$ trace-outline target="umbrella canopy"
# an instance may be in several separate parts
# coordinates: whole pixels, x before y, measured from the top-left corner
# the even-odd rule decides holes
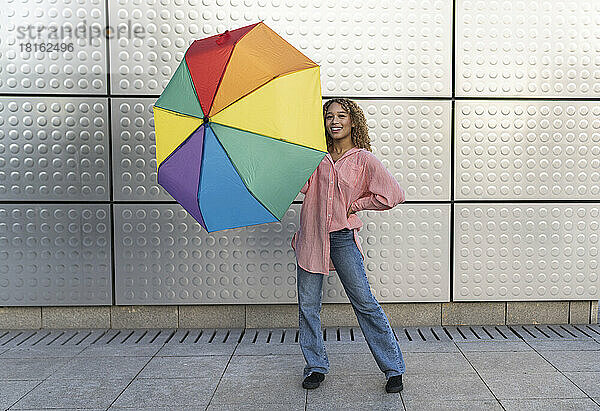
[[[251,25],[193,42],[167,86],[153,107],[154,113],[158,182],[209,232],[258,224],[280,221],[302,187],[327,153],[323,121],[319,66],[288,43],[263,23]]]

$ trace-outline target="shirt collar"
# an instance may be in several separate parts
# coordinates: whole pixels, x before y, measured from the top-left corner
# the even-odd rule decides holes
[[[352,148],[346,151],[337,161],[338,161],[353,153],[361,150],[361,149],[356,147],[352,147]],[[328,157],[332,164],[335,164],[329,152],[328,152],[326,156]]]

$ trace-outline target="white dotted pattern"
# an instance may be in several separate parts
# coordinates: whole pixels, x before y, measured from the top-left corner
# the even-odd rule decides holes
[[[3,0],[0,12],[0,92],[18,92],[44,94],[57,93],[88,94],[107,94],[107,83],[106,38],[103,34],[106,27],[105,0],[88,0],[75,2],[70,0],[34,1]]]
[[[288,244],[298,225],[300,204],[292,204],[282,222],[208,234],[177,204],[151,204],[172,199],[157,183],[152,104],[168,83],[191,41],[264,20],[272,29],[320,65],[323,96],[373,97],[357,100],[367,115],[373,151],[407,192],[407,201],[460,201],[455,204],[453,298],[460,301],[555,300],[591,300],[600,298],[597,249],[599,212],[598,205],[573,202],[600,199],[600,106],[593,101],[455,101],[455,147],[450,146],[451,102],[439,100],[393,100],[389,97],[451,97],[452,1],[405,2],[329,0],[110,0],[108,21],[112,38],[72,38],[73,51],[20,51],[22,42],[40,43],[52,28],[104,29],[107,13],[104,0],[5,1],[0,9],[0,93],[66,94],[74,97],[0,97],[0,201],[109,201],[112,188],[115,201],[143,201],[147,204],[54,205],[0,204],[0,306],[111,304],[110,206],[114,211],[117,304],[296,303],[295,254]],[[600,72],[594,53],[600,49],[600,37],[596,35],[600,5],[597,1],[574,2],[530,0],[511,2],[456,1],[456,96],[461,97],[596,97],[600,91]],[[449,301],[450,295],[450,204],[408,205],[387,212],[361,212],[365,225],[359,235],[366,254],[366,271],[373,292],[381,302]],[[334,272],[326,280],[324,302],[348,301]],[[108,120],[112,121],[112,165],[108,164]],[[475,199],[508,201],[504,204],[464,204]],[[454,153],[454,193],[450,189],[451,149]],[[110,53],[110,96],[107,81],[107,48]],[[510,203],[522,199],[550,201],[536,204]],[[109,165],[112,170],[113,188],[109,184]]]
[[[0,305],[13,306],[80,305],[110,305],[112,301],[111,260],[111,224],[108,204],[96,205],[14,205],[0,204]]]
[[[597,32],[597,17],[600,13],[600,1],[547,1],[537,0],[511,1],[488,1],[456,0],[456,96],[555,97],[596,97],[600,91],[600,69],[598,65],[597,54],[600,47],[600,37]]]
[[[301,204],[293,204],[280,222],[222,231],[209,234],[178,205],[134,206],[115,204],[116,304],[162,304],[288,303],[297,303],[296,256],[289,244],[298,227]],[[371,285],[379,301],[386,302],[415,301],[449,301],[449,206],[437,206],[431,205],[400,208],[384,212],[360,212],[366,224],[359,233],[367,261],[365,267]],[[331,272],[324,284],[324,302],[348,302],[347,298],[335,272]]]
[[[251,24],[261,20],[290,43],[322,67],[321,74],[322,92],[324,96],[414,96],[451,96],[451,33],[452,3],[447,1],[409,2],[350,1],[344,0],[323,1],[235,0],[217,2],[205,0],[201,1],[148,0],[143,6],[126,0],[118,0],[115,7],[110,7],[110,23],[115,26],[126,25],[130,20],[143,26],[147,31],[145,38],[125,39],[111,43],[111,86],[114,94],[158,94],[165,88],[191,41]]]
[[[414,200],[449,200],[450,192],[450,102],[406,101],[383,101],[371,100],[358,102],[367,117],[372,150],[406,191],[407,198]],[[114,200],[161,201],[173,199],[168,193],[157,184],[154,127],[152,112],[153,99],[116,98],[112,100],[112,135],[117,144],[113,144],[113,165]],[[301,200],[304,196],[300,193],[296,200]]]
[[[450,200],[450,145],[451,103],[447,101],[436,102],[419,100],[404,101],[361,100],[357,101],[363,110],[367,119],[373,152],[382,162],[406,191],[406,198],[412,201],[419,200]]]
[[[111,100],[112,128],[112,135],[114,143],[112,147],[113,167],[114,199],[118,201],[126,200],[145,201],[157,201],[174,200],[157,182],[156,150],[153,112],[152,107],[155,100],[148,98],[116,98]]]
[[[387,211],[363,211],[358,213],[365,226],[358,232],[365,257],[365,270],[374,296],[381,302],[444,302],[450,300],[450,244],[449,240],[450,220],[450,205],[402,205]],[[336,272],[331,273],[324,285],[324,302],[349,302]]]
[[[296,230],[299,217],[300,205],[292,205],[280,222],[221,231],[208,234],[180,205],[147,205],[133,206],[116,204],[115,209],[115,252],[116,270],[115,275],[117,304],[138,304],[205,303],[209,304],[278,303],[296,301],[297,292],[295,255],[289,244]]]
[[[189,0],[148,0],[143,3],[126,0],[115,0],[109,9],[109,24],[116,28],[131,28],[131,33],[138,26],[138,34],[112,39],[110,43],[111,89],[112,93],[117,95],[136,94],[158,95],[163,91],[182,60],[189,45],[195,40],[211,36],[240,26],[230,27],[228,15],[229,5],[225,2]],[[245,5],[240,5],[240,10],[244,9]]]
[[[600,272],[598,251],[599,241],[600,208],[596,205],[548,204],[505,204],[455,205],[455,240],[454,301],[481,301],[558,300],[596,300],[600,298],[599,276]]]
[[[463,102],[456,102],[456,126],[455,183],[457,199],[600,199],[600,104],[588,102],[541,102],[491,101]]]
[[[49,97],[0,97],[0,200],[109,200],[108,173],[108,114],[106,98],[80,98],[76,99]]]

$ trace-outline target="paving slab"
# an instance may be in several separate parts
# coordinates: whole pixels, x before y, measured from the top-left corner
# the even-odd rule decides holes
[[[231,355],[236,349],[236,344],[166,344],[160,348],[156,355],[161,356],[202,356],[209,355],[207,356],[220,355]]]
[[[399,343],[400,347],[403,352],[457,352],[459,351],[455,343],[451,341],[404,341]]]
[[[383,375],[382,371],[379,368],[372,354],[370,353],[334,353],[328,354],[328,357],[330,365],[330,373],[337,375],[368,375],[379,374]]]
[[[377,410],[413,410],[529,409],[600,409],[600,344],[582,333],[574,335],[561,327],[555,329],[571,337],[547,339],[543,332],[552,332],[551,327],[534,328],[526,342],[517,338],[505,339],[487,333],[487,339],[454,341],[441,332],[442,342],[426,332],[425,341],[402,339],[400,344],[407,367],[402,395],[385,393],[385,379],[365,341],[325,341],[331,370],[318,390],[304,390],[301,385],[305,362],[299,344],[293,340],[294,333],[280,335],[273,331],[271,341],[222,342],[220,335],[212,342],[193,339],[201,334],[193,330],[166,333],[163,341],[131,343],[137,336],[154,335],[139,329],[125,341],[117,341],[110,331],[94,344],[89,345],[98,336],[90,336],[80,346],[73,337],[63,346],[53,335],[69,335],[56,329],[36,346],[24,346],[35,340],[27,332],[17,335],[11,348],[0,348],[0,408],[5,409],[17,401],[17,409],[39,409],[51,407],[63,409],[89,409],[172,410],[236,410],[240,409],[289,410],[312,409]],[[120,391],[115,392],[111,385],[116,377]],[[273,330],[259,330],[262,337]],[[15,344],[29,336],[28,343]],[[40,345],[52,339],[52,345]],[[493,394],[502,400],[501,406]],[[450,329],[455,338],[457,330]],[[265,371],[273,378],[265,378]]]
[[[254,404],[252,407],[252,411],[305,411],[305,405],[297,403],[293,404],[287,403],[265,403],[263,404]],[[243,405],[237,404],[217,404],[213,405],[209,405],[206,411],[240,411],[240,409],[243,409]]]
[[[533,351],[533,348],[523,341],[492,341],[489,340],[485,341],[459,342],[455,343],[459,349],[464,352],[518,352]]]
[[[25,380],[21,381],[2,381],[0,384],[0,409],[6,410],[7,409],[30,391],[37,385],[41,383],[41,381],[30,380],[26,381]]]
[[[477,375],[469,374],[458,374],[454,376],[441,377],[437,375],[425,374],[418,374],[410,375],[408,372],[403,378],[404,389],[401,396],[406,400],[415,400],[428,401],[435,399],[440,401],[457,400],[466,400],[470,401],[483,400],[493,400],[494,398],[491,392]]]
[[[0,354],[0,359],[5,358],[61,358],[59,357],[71,358],[79,354],[86,347],[74,346],[61,346],[57,347],[51,346],[52,347],[44,346],[37,346],[33,347],[14,347]]]
[[[475,374],[475,371],[471,365],[461,353],[415,353],[411,352],[405,354],[404,357],[406,368],[411,374],[438,374],[442,375],[455,374]]]
[[[475,410],[498,411],[504,411],[498,400],[493,399],[489,400],[470,400],[448,401],[440,401],[433,398],[429,400],[412,400],[404,398],[405,409],[408,411],[447,411],[451,410],[456,411],[471,411]]]
[[[256,405],[272,403],[277,400],[284,400],[293,407],[304,406],[306,397],[306,390],[302,388],[302,375],[301,372],[294,376],[281,374],[274,378],[265,378],[264,374],[260,375],[252,375],[226,376],[221,379],[212,399],[210,403],[215,407],[221,404],[236,405],[241,409],[253,409]]]
[[[360,402],[351,404],[350,403],[336,404],[328,404],[325,408],[321,406],[313,406],[309,403],[305,409],[315,411],[319,410],[350,411],[363,411],[367,410],[372,411],[401,411],[406,408],[401,408],[397,405],[389,405],[371,402]]]
[[[98,345],[88,345],[84,350],[79,353],[79,356],[86,357],[97,357],[101,356],[110,357],[136,356],[145,357],[150,357],[156,354],[161,349],[162,345],[159,344],[151,345],[134,344],[128,345],[119,345],[102,344]]]
[[[165,407],[120,407],[112,405],[108,410],[119,410],[126,411],[124,410],[134,411],[132,410],[139,411],[171,411],[172,409],[173,408]],[[196,411],[199,409],[196,407],[181,407],[176,411]]]
[[[600,343],[592,339],[576,340],[532,341],[528,341],[529,345],[534,349],[538,351],[600,351]]]
[[[318,389],[308,391],[307,400],[307,410],[316,410],[329,409],[333,406],[337,406],[341,409],[347,409],[351,407],[362,406],[362,409],[373,409],[366,404],[377,404],[378,407],[383,408],[399,410],[403,409],[402,399],[399,393],[386,393],[385,388],[386,380],[382,372],[380,377],[369,376],[341,375],[328,375]]]
[[[235,350],[235,355],[277,355],[298,354],[302,354],[302,352],[299,344],[284,344],[280,343],[260,344],[244,343],[237,346]]]
[[[189,357],[161,357],[155,356],[150,361],[139,374],[136,378],[199,378],[213,376],[221,376],[231,357],[229,356],[211,356]]]
[[[150,361],[150,357],[76,357],[65,364],[49,377],[51,379],[74,379],[81,380],[83,379],[93,381],[108,379],[119,377],[120,378],[132,380],[141,369]]]
[[[516,372],[507,372],[483,374],[482,378],[486,384],[498,399],[518,399],[563,398],[585,398],[588,396],[561,373],[556,372],[545,373],[527,374]]]
[[[527,400],[523,399],[515,400],[501,400],[501,403],[507,411],[528,411],[532,410],[541,411],[571,410],[576,411],[595,411],[600,410],[600,407],[589,398],[583,399],[533,399]]]
[[[286,375],[302,377],[302,371],[305,365],[305,361],[303,355],[262,355],[258,356],[232,356],[225,372],[224,377],[242,376],[250,376],[261,375],[264,377],[268,373],[267,379],[271,379],[275,376]]]
[[[205,408],[208,404],[216,386],[219,381],[218,377],[208,377],[204,378],[168,379],[135,379],[131,383],[121,394],[113,404],[116,407],[134,407],[137,409],[145,407],[163,407],[173,409],[179,409],[182,407],[188,407]]]
[[[100,408],[96,408],[86,407],[85,408],[79,407],[58,407],[60,408],[52,407],[35,407],[33,408],[11,408],[11,410],[16,409],[26,411],[44,411],[49,410],[58,411],[56,410],[65,411],[72,411],[70,410],[77,411],[106,411],[105,407]]]
[[[596,397],[600,398],[600,372],[565,372],[564,375],[569,379],[590,397]]]
[[[0,360],[0,370],[3,370],[0,374],[0,381],[9,380],[39,380],[47,378],[51,375],[58,369],[66,364],[69,360],[69,358],[5,358]]]
[[[481,373],[490,373],[494,374],[519,372],[524,373],[529,373],[552,372],[556,371],[554,367],[545,360],[541,355],[536,352],[464,352],[465,356],[477,371]]]
[[[600,351],[549,351],[540,353],[554,366],[561,371],[586,372],[600,372]]]
[[[66,409],[71,408],[101,408],[106,409],[129,383],[128,379],[86,380],[49,380],[43,382],[35,388],[15,404],[11,409],[29,409],[52,408]]]

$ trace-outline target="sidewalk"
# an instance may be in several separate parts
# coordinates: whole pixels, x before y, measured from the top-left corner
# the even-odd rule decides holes
[[[404,353],[407,370],[402,394],[387,394],[384,389],[385,379],[375,362],[358,328],[328,328],[324,330],[331,370],[319,389],[306,390],[301,387],[304,360],[297,342],[297,329],[111,330],[40,330],[0,331],[0,409],[105,409],[278,410],[315,410],[319,409],[362,410],[531,410],[600,410],[600,325],[558,326],[421,327],[394,329]]]

